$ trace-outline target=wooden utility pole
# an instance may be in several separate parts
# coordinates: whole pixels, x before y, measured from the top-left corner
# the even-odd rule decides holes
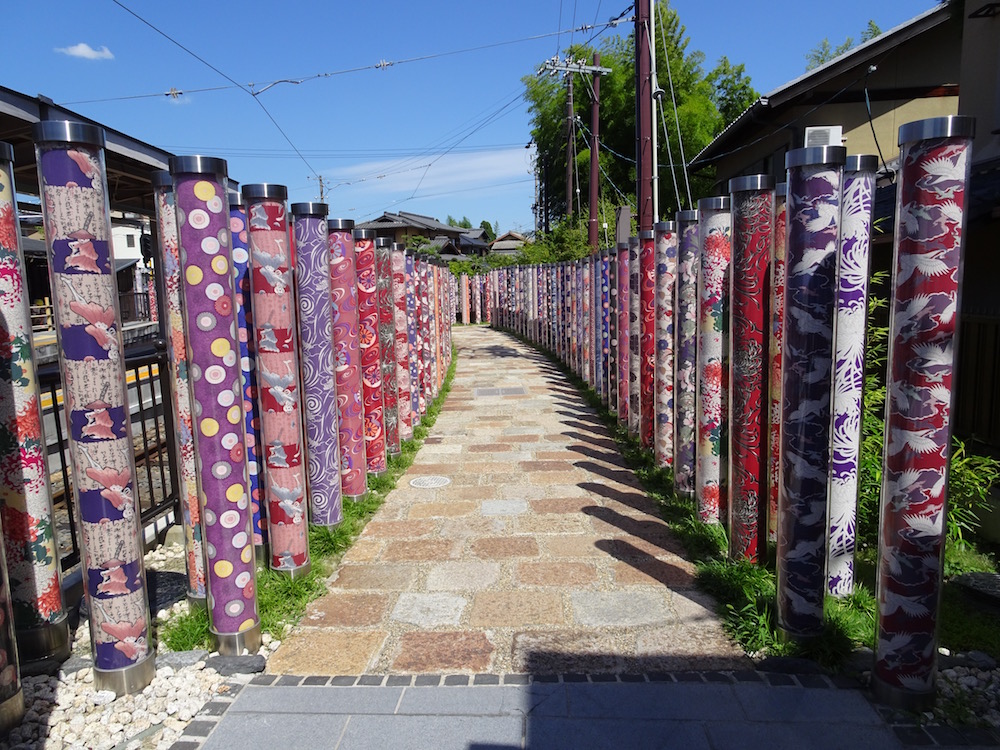
[[[567,109],[567,132],[566,155],[566,217],[573,215],[573,144],[575,132],[574,121],[574,81],[572,73],[567,73],[568,86]]]
[[[636,91],[636,139],[638,226],[639,231],[652,231],[654,222],[652,190],[653,172],[652,127],[652,82],[650,72],[651,51],[650,46],[650,0],[638,0],[635,5]]]

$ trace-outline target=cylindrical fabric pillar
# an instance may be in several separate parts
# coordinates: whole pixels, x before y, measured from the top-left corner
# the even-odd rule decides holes
[[[473,306],[472,319],[474,323],[479,324],[483,322],[482,317],[482,298],[483,278],[480,274],[473,278]]]
[[[212,632],[221,653],[232,655],[258,651],[261,633],[257,607],[249,486],[246,461],[238,350],[234,281],[230,263],[231,241],[226,203],[227,168],[225,160],[196,156],[170,158],[177,214],[188,359],[191,373],[191,394],[196,456],[199,463],[199,492],[202,504],[209,612]]]
[[[655,226],[655,363],[654,458],[657,466],[669,467],[673,464],[674,372],[674,294],[678,243],[677,228],[675,222],[659,222]]]
[[[600,272],[600,324],[601,356],[600,361],[599,392],[605,405],[609,405],[609,374],[611,363],[611,330],[610,326],[611,308],[611,291],[610,278],[609,251],[605,248],[601,253],[598,261]]]
[[[335,353],[329,232],[327,220],[328,205],[324,203],[294,203],[291,207],[295,248],[294,297],[297,303],[302,393],[301,421],[305,429],[309,506],[301,505],[301,494],[282,508],[287,516],[285,524],[301,525],[304,535],[307,509],[309,521],[319,526],[334,527],[343,520],[341,465],[339,442],[340,435]],[[279,386],[290,375],[284,371],[294,360],[283,358],[275,362],[283,379],[277,381]],[[292,496],[291,489],[283,489],[281,498],[268,497],[269,515],[278,500]],[[272,439],[267,440],[268,471],[273,464]],[[272,541],[272,567],[277,567],[278,553],[276,542]],[[244,192],[250,202],[254,186],[246,186]],[[257,283],[259,279],[255,269],[255,305],[259,299]],[[262,393],[262,403],[268,408],[267,393]],[[264,204],[270,214],[275,206]],[[278,460],[284,458],[279,448]],[[262,374],[262,380],[273,381]],[[261,218],[274,220],[270,215]]]
[[[250,284],[245,299],[246,307],[252,307],[256,357],[257,396],[260,418],[258,427],[259,447],[264,466],[260,495],[267,529],[269,567],[296,577],[308,573],[309,565],[306,527],[307,523],[305,499],[307,486],[306,468],[303,462],[302,401],[300,397],[297,319],[292,284],[285,186],[266,184],[243,185],[241,196],[245,199],[247,211],[247,244],[250,256]],[[312,251],[296,237],[297,260]],[[234,238],[234,264],[244,262]],[[321,491],[318,495],[321,507],[327,496]],[[308,379],[308,372],[303,369],[303,379]],[[309,397],[308,385],[302,391]]]
[[[379,316],[374,242],[377,234],[374,230],[354,229],[354,237],[358,293],[359,333],[364,413],[364,432],[366,451],[367,471],[378,476],[387,471],[381,368],[381,352],[378,327]]]
[[[464,324],[469,324],[469,309],[470,305],[469,296],[469,282],[468,275],[464,273],[460,275],[461,295],[461,312],[462,318],[461,322]]]
[[[677,211],[678,241],[676,296],[677,303],[675,377],[674,489],[678,495],[688,498],[695,498],[695,477],[697,434],[696,430],[698,409],[697,394],[698,357],[697,352],[699,311],[698,296],[698,278],[700,263],[699,215],[697,210]]]
[[[617,281],[618,297],[617,313],[618,314],[618,423],[627,427],[629,421],[630,395],[629,373],[630,351],[630,253],[628,243],[619,243],[617,247],[617,261],[618,277]]]
[[[198,492],[197,469],[193,434],[189,378],[190,372],[185,341],[185,329],[181,290],[181,272],[172,177],[167,170],[152,173],[159,242],[164,276],[168,364],[170,373],[175,445],[179,478],[177,483],[185,540],[188,587],[187,596],[189,603],[203,608],[206,604],[205,562],[202,538],[201,510]]]
[[[787,182],[777,183],[775,194],[775,226],[770,280],[771,322],[768,353],[769,357],[769,394],[768,467],[768,541],[773,542],[777,539],[778,501],[780,482],[781,371],[781,355],[784,325],[784,302],[786,267],[787,217]]]
[[[421,392],[419,359],[418,310],[416,275],[416,260],[412,250],[405,250],[405,278],[406,288],[408,361],[410,373],[411,401],[411,419],[414,427],[420,424],[421,418]],[[499,301],[497,301],[496,315],[494,317],[495,325],[500,326],[499,309]]]
[[[418,328],[420,348],[422,398],[421,403],[421,409],[424,414],[433,401],[432,386],[432,368],[430,330],[430,296],[428,286],[428,266],[426,256],[419,255],[416,267],[417,275],[419,282],[419,309]],[[513,306],[512,294],[508,292],[508,327],[513,327]]]
[[[731,396],[729,400],[728,522],[730,559],[757,562],[761,551],[760,531],[767,526],[761,518],[767,507],[760,501],[766,492],[766,443],[768,416],[766,396],[767,294],[773,235],[774,178],[768,175],[750,175],[729,180],[732,210],[732,267],[730,278],[731,321],[730,330]]]
[[[0,280],[0,315],[7,338],[4,355],[0,360],[0,473],[0,502],[2,506],[2,531],[9,581],[9,600],[13,615],[2,623],[5,632],[16,627],[17,647],[21,661],[40,665],[59,664],[70,656],[69,623],[61,592],[61,569],[57,543],[42,416],[40,390],[34,364],[32,329],[13,175],[13,147],[0,141]],[[6,720],[12,716],[3,706],[20,687],[12,644],[0,646],[8,660],[0,660],[0,731],[11,726]],[[5,681],[8,664],[13,664],[12,679]]]
[[[719,523],[726,513],[725,481],[726,473],[724,450],[727,442],[726,423],[728,379],[728,364],[726,360],[728,309],[728,279],[731,251],[731,225],[730,200],[729,196],[700,199],[699,204],[700,245],[698,351],[698,388],[696,486],[699,519],[707,523]]]
[[[356,257],[353,235],[354,221],[349,219],[329,219],[327,223],[329,235],[331,293],[332,297],[334,358],[339,436],[340,474],[343,500],[355,501],[361,500],[367,491],[367,472],[359,333],[359,317],[356,270]]]
[[[9,581],[6,554],[0,553],[0,632],[0,699],[0,735],[6,735],[8,731],[19,725],[25,715],[25,705],[20,673],[20,664],[15,632],[13,597]],[[0,542],[7,543],[1,523],[0,523]],[[10,184],[3,178],[5,182],[0,183],[0,196],[5,191],[5,187]],[[0,248],[6,243],[6,239],[0,238]],[[8,144],[4,142],[0,147],[1,153]]]
[[[639,280],[640,330],[639,341],[640,425],[640,437],[643,445],[652,449],[655,427],[655,402],[656,326],[655,309],[656,275],[655,250],[655,230],[640,231]]]
[[[864,379],[865,373],[865,343],[870,266],[870,244],[876,175],[878,161],[875,155],[849,156],[845,165],[839,253],[839,287],[837,309],[833,403],[833,433],[829,496],[829,520],[827,566],[828,594],[840,597],[850,595],[854,589],[854,562]]]
[[[946,503],[951,440],[951,416],[962,264],[962,253],[974,118],[955,116],[910,122],[899,129],[900,147],[890,324],[877,586],[878,616],[873,688],[875,699],[913,711],[926,711],[934,705],[937,635],[946,529]]]
[[[572,261],[567,264],[567,279],[566,296],[569,313],[567,335],[569,365],[577,375],[582,377],[582,370],[580,364],[583,356],[581,335],[582,331],[582,301],[579,290],[582,285],[582,270],[577,261]]]
[[[631,436],[640,436],[641,418],[641,337],[642,322],[641,289],[642,280],[640,255],[641,250],[639,237],[630,237],[628,242],[629,276],[629,304],[628,308],[629,334],[628,382],[629,394],[628,431]]]
[[[78,525],[84,595],[88,606],[95,689],[124,694],[142,690],[154,677],[155,667],[149,632],[149,612],[135,469],[117,288],[111,250],[111,228],[104,154],[104,131],[97,126],[67,121],[42,121],[33,126],[38,174],[63,387],[64,419],[69,435],[69,451],[73,473],[72,491]]]
[[[400,243],[392,243],[391,247],[392,295],[394,311],[394,331],[393,338],[395,349],[395,357],[399,430],[401,440],[413,439],[412,409],[407,330],[407,304],[404,244]]]
[[[593,353],[592,349],[593,333],[591,317],[592,300],[591,287],[591,268],[587,258],[578,261],[578,280],[580,285],[576,296],[580,310],[580,341],[582,345],[580,363],[580,373],[585,383],[592,386],[591,367]]]
[[[787,212],[786,281],[782,354],[781,482],[779,488],[779,513],[777,547],[777,625],[787,638],[799,640],[820,636],[823,625],[823,601],[826,589],[827,496],[829,467],[834,344],[833,340],[837,301],[837,248],[839,241],[841,184],[846,150],[836,145],[793,150],[786,155],[788,205]]]
[[[610,249],[607,253],[608,309],[608,359],[606,372],[607,376],[607,401],[609,410],[617,416],[618,412],[618,279],[618,261],[616,249]]]
[[[267,499],[263,496],[261,478],[263,471],[263,452],[260,441],[260,405],[257,375],[256,339],[250,302],[251,291],[247,212],[241,194],[235,191],[228,191],[230,235],[232,242],[232,258],[235,294],[234,299],[241,372],[242,402],[244,413],[246,461],[249,483],[254,546],[257,559],[263,563],[268,557]]]
[[[386,450],[388,455],[399,455],[401,451],[400,440],[400,426],[398,402],[398,393],[394,312],[392,265],[390,250],[391,240],[384,238],[378,238],[375,246],[379,310],[379,334],[381,350],[384,412],[384,419],[386,435]]]

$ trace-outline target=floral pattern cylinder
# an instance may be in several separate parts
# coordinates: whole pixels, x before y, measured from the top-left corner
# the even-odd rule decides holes
[[[639,349],[640,419],[639,432],[642,444],[649,448],[653,448],[655,425],[655,402],[656,328],[655,306],[656,292],[655,231],[641,231],[640,236],[639,261],[639,300],[640,310]]]
[[[726,354],[729,305],[729,282],[731,247],[730,197],[714,197],[699,200],[699,238],[700,248],[698,332],[696,490],[699,519],[707,523],[719,523],[726,510],[725,483],[726,471],[724,454],[727,441],[726,408],[728,381]]]
[[[248,298],[253,307],[258,395],[260,449],[264,463],[263,489],[269,545],[269,568],[295,577],[303,575],[309,570],[307,523],[307,486],[311,498],[314,522],[328,524],[328,513],[339,519],[339,485],[332,499],[326,487],[312,487],[313,456],[303,449],[303,420],[310,408],[315,376],[311,363],[299,359],[299,319],[296,308],[296,290],[300,306],[309,299],[301,284],[305,268],[315,252],[315,239],[296,229],[295,246],[299,273],[294,278],[300,289],[294,289],[286,204],[287,191],[283,185],[251,184],[243,187],[242,194],[246,201],[248,218],[248,245],[251,257],[251,289]],[[303,340],[304,358],[309,355]]]
[[[946,522],[954,371],[962,265],[962,252],[974,119],[957,116],[910,122],[899,129],[900,146],[890,323],[877,586],[878,612],[873,689],[876,699],[913,711],[925,711],[933,707],[937,649],[936,633],[941,590]]]
[[[199,463],[199,490],[203,511],[203,524],[211,630],[220,652],[234,655],[259,649],[260,627],[257,605],[249,485],[246,461],[236,320],[234,279],[230,263],[231,243],[226,196],[226,161],[214,158],[188,156],[170,158],[176,203],[186,328],[196,455]]]
[[[777,537],[778,499],[780,483],[781,372],[781,352],[784,324],[783,315],[786,266],[785,262],[787,234],[787,183],[781,182],[775,188],[775,219],[773,249],[770,276],[770,316],[771,320],[768,349],[769,365],[769,414],[767,459],[768,465],[768,542],[775,542]]]
[[[729,503],[728,522],[730,559],[757,562],[761,551],[759,533],[762,526],[761,514],[767,509],[760,499],[766,495],[766,443],[768,416],[766,401],[767,292],[773,237],[774,178],[768,175],[751,175],[730,180],[732,215],[732,245],[730,358],[731,368],[731,396],[729,402],[729,442],[728,483]]]
[[[833,438],[829,494],[829,545],[827,553],[828,594],[842,598],[854,591],[854,561],[862,416],[862,405],[865,370],[865,343],[870,265],[870,247],[877,157],[870,155],[848,157],[844,170],[843,196],[839,253],[839,287],[837,309],[833,406]]]
[[[837,298],[837,248],[839,241],[841,182],[846,153],[843,147],[826,146],[793,150],[786,155],[788,204],[787,211],[786,279],[782,357],[781,474],[777,547],[777,616],[779,629],[790,639],[809,639],[822,633],[825,578],[827,498],[830,444],[834,333]]]
[[[66,121],[45,121],[35,124],[36,159],[52,290],[73,482],[72,491],[78,525],[84,594],[88,606],[95,688],[123,694],[142,690],[153,678],[155,669],[149,633],[149,614],[129,408],[117,290],[111,248],[111,228],[104,156],[104,131],[96,126]]]
[[[639,436],[641,424],[641,334],[642,319],[641,290],[642,279],[640,238],[631,237],[628,244],[629,274],[628,316],[629,330],[628,367],[628,390],[629,396],[628,431],[630,435]]]
[[[395,358],[397,389],[397,400],[400,440],[410,440],[413,436],[407,325],[407,304],[404,244],[394,242],[391,246],[392,295],[394,314],[394,326],[393,339],[395,347]]]
[[[3,628],[16,627],[17,647],[22,663],[62,663],[70,654],[68,616],[62,600],[60,565],[43,427],[39,385],[33,359],[33,339],[13,175],[13,147],[0,142],[0,317],[6,338],[0,363],[0,501],[2,505],[2,530],[9,588],[1,581],[13,612],[13,620],[4,621]],[[9,649],[0,644],[8,659],[0,659],[0,730],[5,726],[4,701],[10,700],[16,680],[17,663]],[[6,668],[13,663],[13,672]]]
[[[190,370],[186,352],[184,314],[181,293],[181,273],[173,185],[170,173],[166,170],[154,172],[152,176],[159,242],[162,258],[166,304],[167,353],[172,387],[171,391],[178,472],[178,486],[185,539],[188,585],[187,597],[189,602],[204,608],[206,600],[205,567],[196,461],[192,424],[189,377]]]
[[[654,458],[657,466],[669,467],[673,464],[674,404],[674,291],[675,287],[678,238],[675,222],[660,222],[655,225],[655,362]]]
[[[374,242],[377,234],[372,230],[354,229],[354,236],[358,294],[359,334],[361,365],[367,471],[379,476],[387,470],[382,385],[381,354],[378,325],[379,321],[378,297]]]
[[[346,219],[329,219],[328,224],[330,257],[329,262],[330,285],[332,300],[332,335],[334,350],[335,382],[339,431],[339,461],[342,496],[344,500],[359,501],[367,493],[367,472],[359,333],[359,312],[358,307],[355,248],[353,236],[354,221]]]
[[[678,233],[676,295],[675,387],[674,396],[675,409],[674,464],[674,490],[680,496],[691,498],[695,497],[695,474],[697,435],[696,431],[697,411],[697,375],[698,367],[697,350],[699,309],[698,304],[698,275],[700,264],[699,216],[696,209],[676,213]]]
[[[415,257],[411,250],[404,251],[407,316],[407,336],[408,362],[410,374],[411,421],[415,428],[421,421],[418,339],[417,322],[416,276]],[[496,319],[500,318],[498,311]]]
[[[618,414],[618,423],[624,426],[628,426],[630,387],[629,382],[630,338],[630,252],[628,243],[620,243],[617,247],[617,289],[618,345],[617,350]]]
[[[260,406],[257,376],[256,339],[250,302],[251,292],[251,272],[248,243],[247,214],[241,195],[235,191],[228,191],[229,217],[235,292],[235,311],[238,329],[237,334],[239,348],[247,461],[252,515],[253,535],[256,557],[262,561],[267,557],[268,532],[267,527],[267,499],[262,496],[261,482],[263,453],[260,444]]]
[[[390,254],[391,240],[381,238],[376,240],[376,262],[379,314],[379,334],[381,349],[384,413],[384,419],[386,435],[386,450],[389,455],[398,455],[401,451],[398,400],[398,387],[396,371],[396,352],[394,303],[393,296],[392,261]]]

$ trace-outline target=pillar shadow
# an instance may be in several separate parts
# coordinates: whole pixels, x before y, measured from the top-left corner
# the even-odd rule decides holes
[[[576,432],[570,432],[566,431],[559,434],[567,437],[577,439],[590,444],[603,447],[618,455],[618,446],[612,439],[606,438],[596,438],[590,435],[586,435]]]
[[[620,467],[625,468],[624,461],[618,452],[610,449],[606,451],[595,450],[588,445],[571,445],[566,448],[571,451],[596,460],[608,462]],[[587,442],[595,442],[591,440]]]
[[[655,502],[639,491],[631,492],[620,490],[601,483],[588,481],[576,484],[580,488],[610,500],[618,502],[651,515],[658,515],[658,507]]]
[[[582,512],[609,525],[616,527],[622,531],[655,547],[679,556],[684,556],[684,548],[674,537],[669,528],[664,522],[655,520],[647,520],[624,515],[611,508],[596,506],[583,507]]]
[[[613,469],[588,460],[574,461],[574,466],[586,470],[610,480],[638,490],[640,489],[638,481],[634,474],[630,471],[626,469]]]
[[[595,435],[601,435],[606,433],[603,427],[574,420],[562,421],[563,426],[577,429]],[[584,439],[590,440],[592,438],[588,437]],[[575,417],[576,415],[570,415]]]

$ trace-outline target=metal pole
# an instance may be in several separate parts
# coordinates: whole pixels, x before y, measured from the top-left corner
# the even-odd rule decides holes
[[[567,134],[566,157],[566,216],[570,217],[573,213],[573,171],[574,167],[572,149],[575,131],[574,122],[574,84],[573,73],[567,73],[568,86],[567,107]]]
[[[635,107],[636,117],[637,204],[639,231],[652,231],[654,222],[652,187],[654,154],[652,148],[652,115],[651,111],[652,93],[650,70],[651,61],[650,48],[650,5],[647,1],[636,2],[635,35],[636,61]]]

